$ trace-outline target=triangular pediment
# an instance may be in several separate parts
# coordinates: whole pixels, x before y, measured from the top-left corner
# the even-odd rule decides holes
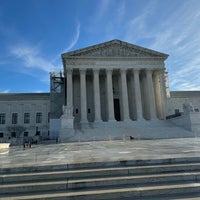
[[[85,48],[77,50],[62,54],[62,56],[63,58],[68,57],[75,57],[73,56],[80,57],[158,57],[166,59],[168,56],[169,55],[165,54],[149,49],[145,48],[135,45],[118,40],[113,40],[111,41],[99,44]]]

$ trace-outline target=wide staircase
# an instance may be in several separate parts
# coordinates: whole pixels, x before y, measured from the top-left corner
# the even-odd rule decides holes
[[[128,121],[112,122],[106,123],[108,122],[96,123],[90,123],[80,128],[77,124],[75,130],[63,129],[60,133],[60,138],[62,142],[66,141],[67,142],[91,141],[91,140],[95,141],[108,140],[123,140],[129,138],[129,136],[133,136],[136,139],[162,139],[181,138],[196,137],[200,137],[200,133],[195,133],[185,129],[183,127],[179,127],[175,125],[169,121],[165,120],[143,120],[139,121]]]
[[[109,162],[90,163],[51,165],[14,168],[8,168],[0,169],[0,199],[9,200],[49,199],[86,200],[111,199],[119,200],[126,199],[196,199],[194,200],[200,199],[200,158],[193,158],[158,159],[156,160],[136,160]]]

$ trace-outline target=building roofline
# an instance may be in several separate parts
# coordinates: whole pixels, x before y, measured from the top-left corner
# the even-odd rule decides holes
[[[164,53],[160,52],[150,49],[133,44],[116,39],[115,39],[113,40],[112,40],[105,42],[94,45],[89,46],[84,48],[82,48],[72,51],[61,54],[62,59],[64,59],[66,57],[74,56],[74,55],[89,51],[91,50],[100,48],[105,47],[112,44],[120,44],[128,47],[135,48],[136,48],[142,51],[153,54],[155,54],[155,55],[165,58],[166,60],[169,55]]]
[[[0,93],[0,101],[13,100],[13,101],[18,100],[38,100],[42,99],[45,100],[50,99],[50,93]]]

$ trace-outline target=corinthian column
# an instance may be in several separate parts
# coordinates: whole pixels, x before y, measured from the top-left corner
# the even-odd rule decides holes
[[[72,87],[73,89],[72,82],[72,69],[67,69],[67,100],[66,105],[70,107],[74,106],[73,105],[73,91]]]
[[[114,115],[114,110],[113,95],[113,91],[112,76],[112,69],[106,69],[107,85],[107,98],[108,114],[108,120],[115,120]]]
[[[122,96],[123,112],[123,120],[131,119],[129,117],[129,108],[128,99],[127,84],[126,73],[126,69],[120,69],[121,79],[122,92]]]
[[[74,119],[73,114],[73,88],[72,73],[72,69],[67,69],[66,72],[66,86],[65,86],[67,90],[67,96],[66,101],[64,106],[63,104],[63,115],[61,117],[61,129],[69,128],[73,128],[74,127],[73,123]]]
[[[137,119],[138,120],[139,120],[143,119],[142,104],[141,93],[140,84],[139,75],[139,71],[138,69],[134,69],[133,71],[134,77],[134,84],[135,92],[134,90],[135,94],[136,107]]]
[[[87,106],[86,91],[86,69],[80,69],[80,89],[81,105],[81,121],[82,123],[87,122]]]
[[[100,93],[99,78],[99,69],[94,69],[93,72],[94,77],[93,75],[94,93],[94,105],[95,117],[95,121],[100,121],[101,119],[101,112],[100,97]]]
[[[152,76],[152,71],[148,69],[146,70],[147,80],[148,95],[149,107],[150,115],[150,119],[155,119],[156,117],[156,112],[155,99],[154,90]]]

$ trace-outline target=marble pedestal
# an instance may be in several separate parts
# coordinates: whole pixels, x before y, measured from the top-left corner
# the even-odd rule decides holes
[[[72,135],[74,135],[74,118],[73,114],[72,110],[73,112],[73,107],[71,106],[63,106],[63,114],[60,119],[61,119],[61,126],[59,136],[61,137],[59,137],[61,141],[61,142],[66,140]]]

